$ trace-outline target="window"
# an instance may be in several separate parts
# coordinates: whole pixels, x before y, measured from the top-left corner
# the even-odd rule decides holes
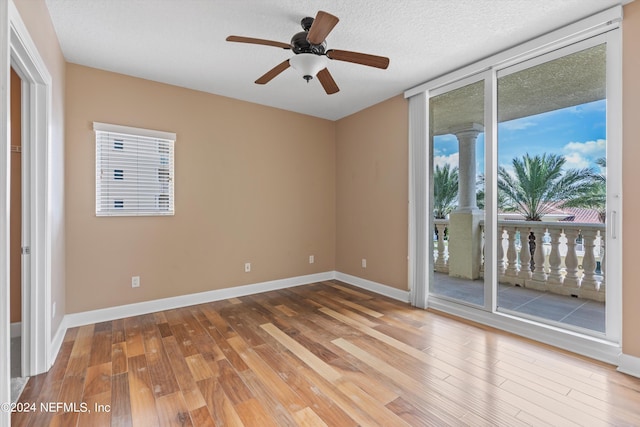
[[[96,136],[96,216],[161,216],[174,214],[174,151],[175,133],[163,132],[94,122],[94,129]]]

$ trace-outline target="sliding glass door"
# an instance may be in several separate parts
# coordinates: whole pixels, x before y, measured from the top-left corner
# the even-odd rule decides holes
[[[516,65],[499,71],[497,81],[498,150],[497,193],[498,230],[497,243],[502,256],[498,261],[498,279],[497,306],[499,311],[587,333],[602,334],[606,333],[606,279],[607,191],[606,187],[607,145],[606,44],[587,41]]]
[[[429,295],[438,301],[507,316],[502,320],[516,318],[617,342],[619,338],[620,300],[620,242],[615,230],[619,221],[621,142],[616,114],[620,93],[615,79],[608,77],[619,65],[610,63],[611,52],[619,58],[619,44],[610,42],[611,34],[602,34],[546,53],[507,63],[428,91],[428,166]]]

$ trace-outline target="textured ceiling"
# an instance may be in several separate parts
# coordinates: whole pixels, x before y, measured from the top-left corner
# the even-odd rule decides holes
[[[418,84],[517,44],[620,3],[616,0],[413,0],[398,2],[384,0],[316,1],[280,0],[46,0],[65,58],[70,62],[334,120],[341,118],[396,95]],[[293,69],[288,69],[265,86],[252,83],[268,70],[293,55],[291,51],[274,47],[226,42],[228,34],[267,39],[289,43],[292,35],[301,30],[299,22],[304,16],[314,16],[319,9],[340,17],[340,21],[327,39],[327,48],[350,50],[390,57],[390,67],[384,70],[338,61],[329,61],[329,69],[341,90],[335,95],[326,95],[316,79],[307,84]]]

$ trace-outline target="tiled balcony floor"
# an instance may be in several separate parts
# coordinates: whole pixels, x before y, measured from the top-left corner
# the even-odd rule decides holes
[[[604,333],[605,329],[605,303],[565,296],[504,284],[499,284],[498,291],[498,310],[502,308],[521,313]],[[430,292],[478,305],[483,305],[483,282],[479,280],[468,280],[450,277],[446,274],[440,273],[434,273],[434,284]]]

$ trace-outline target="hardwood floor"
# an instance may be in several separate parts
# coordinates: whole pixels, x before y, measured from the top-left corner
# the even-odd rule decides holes
[[[425,311],[337,282],[326,282],[69,329],[57,359],[49,373],[31,378],[19,402],[31,411],[12,414],[12,426],[329,426],[558,425],[563,426],[640,425],[640,380],[617,372],[613,367],[474,324],[467,323],[433,312]]]

